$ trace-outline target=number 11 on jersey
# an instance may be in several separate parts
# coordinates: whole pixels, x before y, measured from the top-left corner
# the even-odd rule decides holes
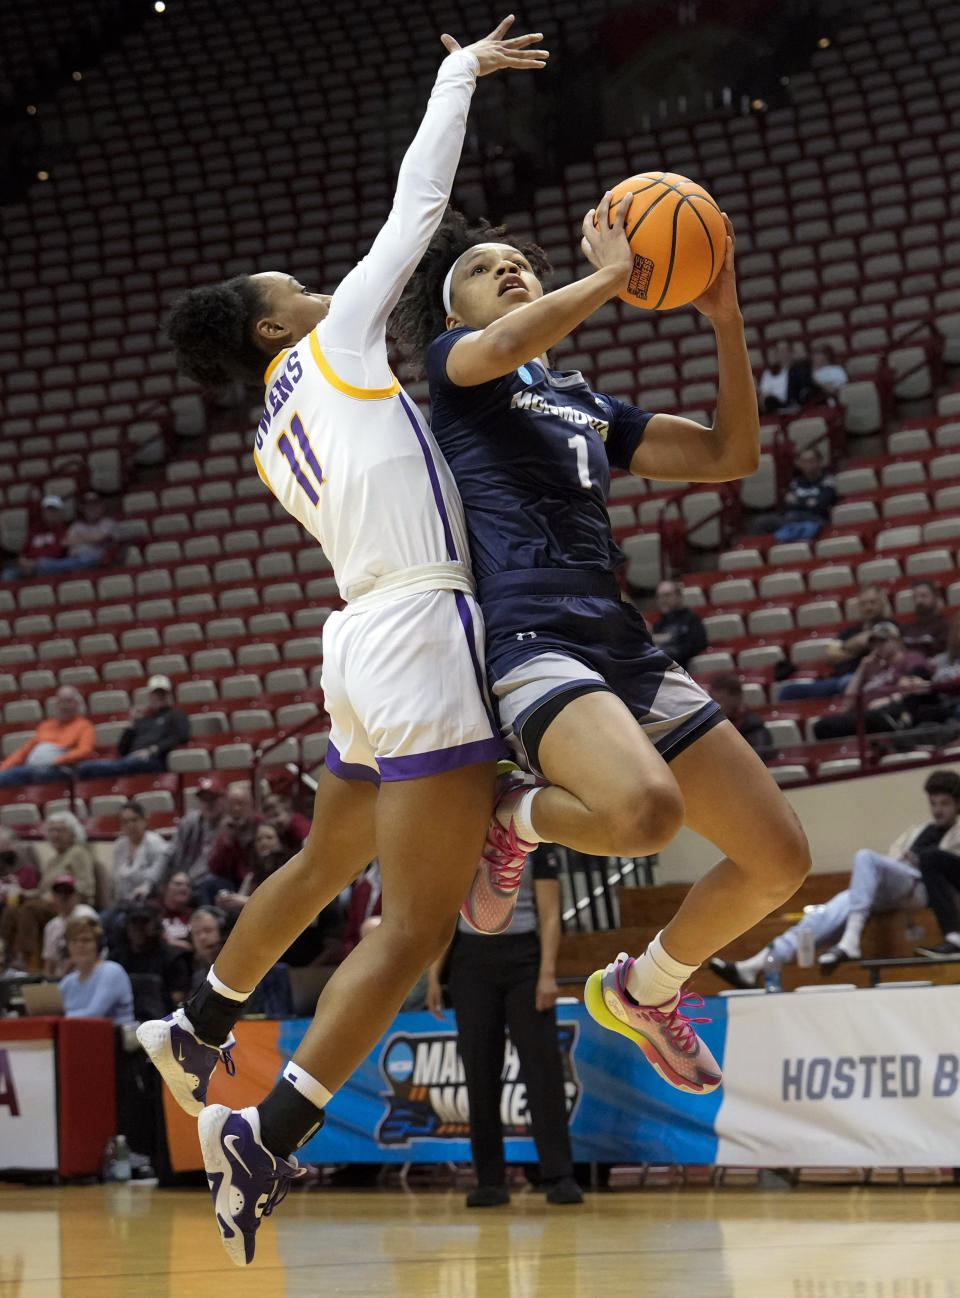
[[[278,448],[286,459],[295,478],[315,507],[319,501],[319,489],[325,480],[319,463],[316,458],[300,417],[298,413],[292,417],[290,428],[313,480],[304,470],[299,461],[293,446],[285,430],[280,436],[277,443]]]
[[[578,474],[580,483],[584,488],[591,489],[592,485],[589,473],[588,450],[587,437],[583,434],[579,433],[573,435],[567,439],[567,445],[575,450]]]

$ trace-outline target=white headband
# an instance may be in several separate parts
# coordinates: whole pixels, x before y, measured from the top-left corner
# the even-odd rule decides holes
[[[449,269],[442,284],[442,300],[445,310],[448,315],[452,313],[451,292],[452,278],[457,267],[464,256],[475,251],[480,248],[499,248],[505,245],[490,242],[473,245],[465,250],[454,262]]]

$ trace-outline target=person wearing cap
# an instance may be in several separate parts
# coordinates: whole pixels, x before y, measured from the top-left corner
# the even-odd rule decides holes
[[[871,629],[878,622],[891,619],[888,598],[883,588],[875,584],[867,584],[858,591],[857,602],[861,621],[845,628],[833,639],[826,641],[824,647],[825,659],[833,674],[815,680],[803,679],[787,681],[782,687],[779,698],[781,702],[800,699],[833,697],[843,693],[859,662],[868,652],[868,640]]]
[[[81,495],[79,503],[80,517],[70,524],[65,537],[66,554],[60,557],[51,556],[38,559],[35,571],[42,575],[51,575],[104,566],[108,561],[114,543],[115,521],[106,516],[104,500],[96,491],[88,490]]]
[[[54,879],[50,887],[53,908],[56,913],[46,924],[43,930],[42,948],[43,970],[46,977],[63,978],[73,968],[66,945],[65,931],[68,921],[75,916],[86,916],[97,922],[98,918],[96,910],[82,901],[77,890],[76,880],[72,874],[61,874]]]
[[[74,686],[64,685],[57,690],[54,701],[54,716],[40,722],[33,736],[0,763],[0,787],[65,780],[69,778],[75,765],[92,757],[95,751],[96,737],[94,725],[84,714],[85,704],[84,698]]]
[[[173,707],[172,683],[168,677],[155,674],[147,680],[148,702],[144,711],[137,707],[131,710],[131,725],[122,732],[118,739],[118,758],[84,762],[76,772],[84,779],[118,775],[158,772],[166,769],[167,754],[173,749],[188,744],[190,737],[189,721],[185,713]]]
[[[865,714],[865,728],[868,733],[891,731],[913,723],[913,708],[917,696],[929,691],[933,668],[925,655],[904,646],[900,630],[895,622],[884,620],[874,624],[868,633],[867,650],[844,689],[844,695],[853,705],[850,711],[818,718],[813,728],[816,739],[840,738],[856,733],[858,711],[855,700],[861,701]]]
[[[210,778],[200,780],[193,792],[199,807],[181,818],[172,842],[168,846],[168,870],[172,872],[182,871],[186,874],[193,888],[197,888],[210,872],[209,861],[218,838],[226,807],[226,794]]]
[[[49,495],[43,498],[41,506],[41,524],[28,533],[26,542],[15,564],[3,568],[2,577],[3,581],[12,581],[34,576],[39,570],[38,565],[42,560],[63,558],[66,554],[66,537],[67,531],[63,501],[59,496]]]

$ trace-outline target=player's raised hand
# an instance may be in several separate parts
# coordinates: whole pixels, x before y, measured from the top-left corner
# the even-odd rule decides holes
[[[596,209],[589,210],[583,218],[581,248],[588,261],[597,269],[616,268],[622,272],[625,284],[633,268],[633,254],[627,238],[626,225],[633,194],[629,192],[623,196],[619,208],[614,214],[612,222],[610,212],[612,191],[607,191]]]
[[[727,235],[724,263],[717,276],[707,291],[700,297],[694,300],[692,304],[696,309],[716,323],[739,319],[740,311],[737,294],[734,259],[735,259],[735,234],[733,225],[727,214],[722,213]]]
[[[445,33],[440,38],[447,51],[451,53],[463,48],[476,55],[479,65],[477,75],[482,76],[502,68],[532,69],[545,67],[550,52],[542,48],[529,49],[542,39],[542,33],[533,33],[507,39],[506,34],[516,19],[512,14],[504,18],[488,36],[464,48],[450,35]]]

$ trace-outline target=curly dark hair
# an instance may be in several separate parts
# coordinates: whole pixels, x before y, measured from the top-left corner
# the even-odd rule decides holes
[[[462,212],[448,208],[420,263],[408,283],[390,319],[391,333],[407,357],[422,367],[430,343],[446,330],[446,314],[442,300],[443,281],[452,264],[469,248],[481,243],[494,242],[509,243],[525,256],[537,277],[543,280],[552,269],[545,252],[535,243],[510,241],[505,226],[493,226],[483,217],[472,223]]]
[[[178,369],[205,388],[220,388],[237,381],[259,386],[269,358],[253,341],[253,323],[267,308],[261,292],[248,276],[238,276],[221,283],[190,289],[173,303],[163,327],[173,348]]]
[[[941,794],[951,797],[960,807],[960,774],[953,771],[943,770],[936,770],[925,780],[924,791],[929,795]]]

